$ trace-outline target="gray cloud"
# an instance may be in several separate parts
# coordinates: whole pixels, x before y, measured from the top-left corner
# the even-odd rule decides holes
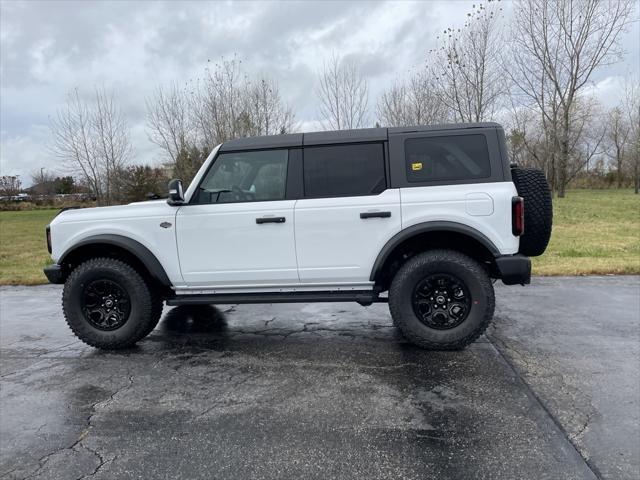
[[[114,90],[131,127],[137,162],[158,162],[160,154],[145,136],[145,99],[156,85],[174,81],[187,82],[201,75],[208,61],[238,55],[247,71],[265,74],[279,81],[282,96],[294,110],[301,128],[317,127],[316,74],[325,59],[335,52],[358,61],[370,82],[370,106],[382,89],[395,79],[422,65],[439,32],[446,26],[464,23],[464,14],[474,2],[293,2],[98,2],[4,2],[0,3],[0,101],[0,168],[3,174],[21,174],[27,180],[29,172],[41,167],[63,170],[47,151],[48,119],[63,105],[66,93],[76,87],[89,96],[97,85]],[[606,78],[638,71],[637,48],[638,24],[625,39],[635,60],[623,72],[621,64],[601,71],[593,88],[607,96],[615,96],[615,80]]]

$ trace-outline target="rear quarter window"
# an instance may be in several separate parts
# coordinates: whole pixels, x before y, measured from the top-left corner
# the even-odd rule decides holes
[[[407,181],[412,182],[422,182],[489,178],[491,174],[490,158],[486,138],[481,133],[472,135],[456,135],[405,139],[405,158]]]

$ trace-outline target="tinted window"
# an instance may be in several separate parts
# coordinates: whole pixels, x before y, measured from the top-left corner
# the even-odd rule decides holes
[[[487,143],[484,135],[457,135],[406,139],[405,144],[405,152],[407,179],[411,182],[423,182],[443,180],[451,180],[485,178],[490,177],[491,171]]]
[[[198,192],[198,203],[220,203],[281,200],[285,198],[286,180],[288,157],[288,150],[267,150],[259,151],[224,153],[220,154],[200,185]]]
[[[331,146],[304,147],[304,185],[306,197],[322,197],[367,195],[381,193],[386,187],[384,163],[383,143],[357,144]]]

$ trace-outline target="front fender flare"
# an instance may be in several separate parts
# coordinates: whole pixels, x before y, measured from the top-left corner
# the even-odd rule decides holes
[[[76,243],[67,249],[60,257],[58,264],[63,265],[68,256],[81,247],[94,244],[105,244],[117,246],[127,251],[134,256],[146,267],[152,278],[164,286],[171,287],[171,282],[162,265],[153,253],[145,246],[139,242],[130,238],[124,236],[112,234],[100,234],[87,237]]]

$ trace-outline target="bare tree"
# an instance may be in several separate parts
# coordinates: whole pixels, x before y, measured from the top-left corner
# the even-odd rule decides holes
[[[625,152],[626,162],[630,175],[633,179],[635,194],[638,194],[640,189],[640,78],[636,77],[628,81],[625,87],[625,95],[621,107],[629,127],[628,146]]]
[[[626,150],[629,139],[631,129],[626,116],[620,107],[615,107],[608,112],[607,119],[607,145],[606,152],[613,163],[616,171],[617,183],[618,188],[622,188],[624,173],[623,169],[626,156]]]
[[[31,173],[31,178],[32,184],[31,191],[38,195],[51,195],[55,194],[55,180],[56,178],[54,174],[50,172],[43,168],[38,169],[40,170],[36,170]]]
[[[282,134],[291,132],[293,128],[294,116],[290,108],[285,105],[281,99],[277,83],[273,80],[261,78],[254,83],[247,83],[245,96],[246,100],[246,110],[248,114],[249,128],[249,134],[254,135],[265,135]]]
[[[368,84],[355,62],[351,61],[346,61],[333,54],[330,60],[324,63],[323,68],[319,75],[319,87],[317,92],[320,102],[319,112],[326,127],[337,130],[359,128],[364,126],[367,122],[368,102]]]
[[[176,82],[168,87],[158,86],[152,96],[146,99],[147,115],[147,122],[150,140],[161,148],[166,154],[170,161],[175,163],[177,156],[181,150],[189,147],[195,140],[189,114],[190,105],[189,96],[185,88],[180,88]]]
[[[386,126],[404,126],[443,123],[448,120],[446,107],[439,96],[434,94],[435,88],[434,82],[428,71],[422,71],[413,75],[405,82],[397,82],[383,92],[377,102],[376,109],[380,123]]]
[[[19,176],[4,175],[0,177],[0,196],[15,196],[19,194],[21,190],[21,181]]]
[[[69,166],[73,172],[78,174],[89,187],[100,205],[110,204],[118,199],[113,186],[117,184],[117,178],[129,160],[131,145],[126,121],[115,104],[113,94],[108,93],[103,89],[96,89],[91,100],[83,100],[77,88],[68,95],[66,106],[58,111],[56,117],[49,121],[53,137],[52,152]]]
[[[120,198],[119,186],[121,182],[119,176],[127,174],[123,171],[129,162],[132,150],[127,122],[116,105],[112,93],[108,93],[103,89],[96,89],[92,120],[93,133],[95,137],[96,153],[101,160],[107,202],[110,203]]]
[[[514,127],[507,137],[510,147],[511,158],[520,165],[542,169],[549,180],[550,185],[554,185],[556,162],[555,164],[557,144],[554,137],[549,134],[548,124],[545,117],[541,117],[536,110],[524,107],[518,108],[514,106],[511,121]],[[581,97],[578,101],[574,102],[571,113],[573,120],[569,134],[569,143],[571,154],[567,160],[566,180],[568,184],[583,169],[588,169],[594,159],[605,153],[605,144],[606,130],[604,120],[600,105],[591,97]]]
[[[453,115],[456,121],[465,122],[479,122],[492,118],[502,96],[507,92],[500,52],[504,47],[502,33],[498,23],[498,14],[502,10],[498,0],[488,0],[486,4],[481,3],[473,6],[473,11],[467,14],[468,20],[461,29],[447,28],[439,38],[442,44],[438,49],[430,51],[430,59],[428,68],[437,82],[435,92]]]
[[[251,78],[242,72],[242,62],[235,56],[229,60],[223,59],[216,63],[209,62],[202,77],[182,88],[175,84],[168,87],[158,87],[153,95],[147,99],[147,122],[151,140],[164,150],[171,164],[175,167],[187,157],[197,162],[201,152],[209,152],[216,144],[235,138],[252,135],[270,135],[291,132],[294,127],[294,116],[291,110],[282,100],[277,82],[263,76]],[[195,149],[199,154],[194,156]]]
[[[216,63],[209,62],[201,78],[188,83],[189,87],[181,88],[176,84],[166,88],[158,87],[153,96],[147,99],[147,123],[151,140],[163,149],[174,175],[189,183],[209,151],[217,144],[238,137],[287,133],[294,129],[294,116],[291,110],[282,100],[277,82],[263,76],[250,77],[243,73],[241,60],[234,56],[231,60],[223,59]]]
[[[224,60],[206,68],[204,78],[199,81],[192,97],[191,111],[193,124],[202,145],[208,150],[218,143],[248,135],[246,127],[246,113],[244,113],[244,94],[246,77],[242,73],[240,69],[241,62],[235,57],[230,60]]]
[[[540,116],[547,144],[551,146],[551,183],[559,196],[563,196],[571,175],[570,160],[576,156],[571,147],[578,143],[572,140],[572,135],[581,129],[573,125],[577,120],[573,115],[580,110],[574,106],[593,73],[599,67],[614,61],[621,55],[622,51],[618,42],[620,34],[628,26],[633,6],[632,0],[520,0],[515,7],[515,24],[512,38],[514,67],[512,79],[527,104],[535,108]]]

